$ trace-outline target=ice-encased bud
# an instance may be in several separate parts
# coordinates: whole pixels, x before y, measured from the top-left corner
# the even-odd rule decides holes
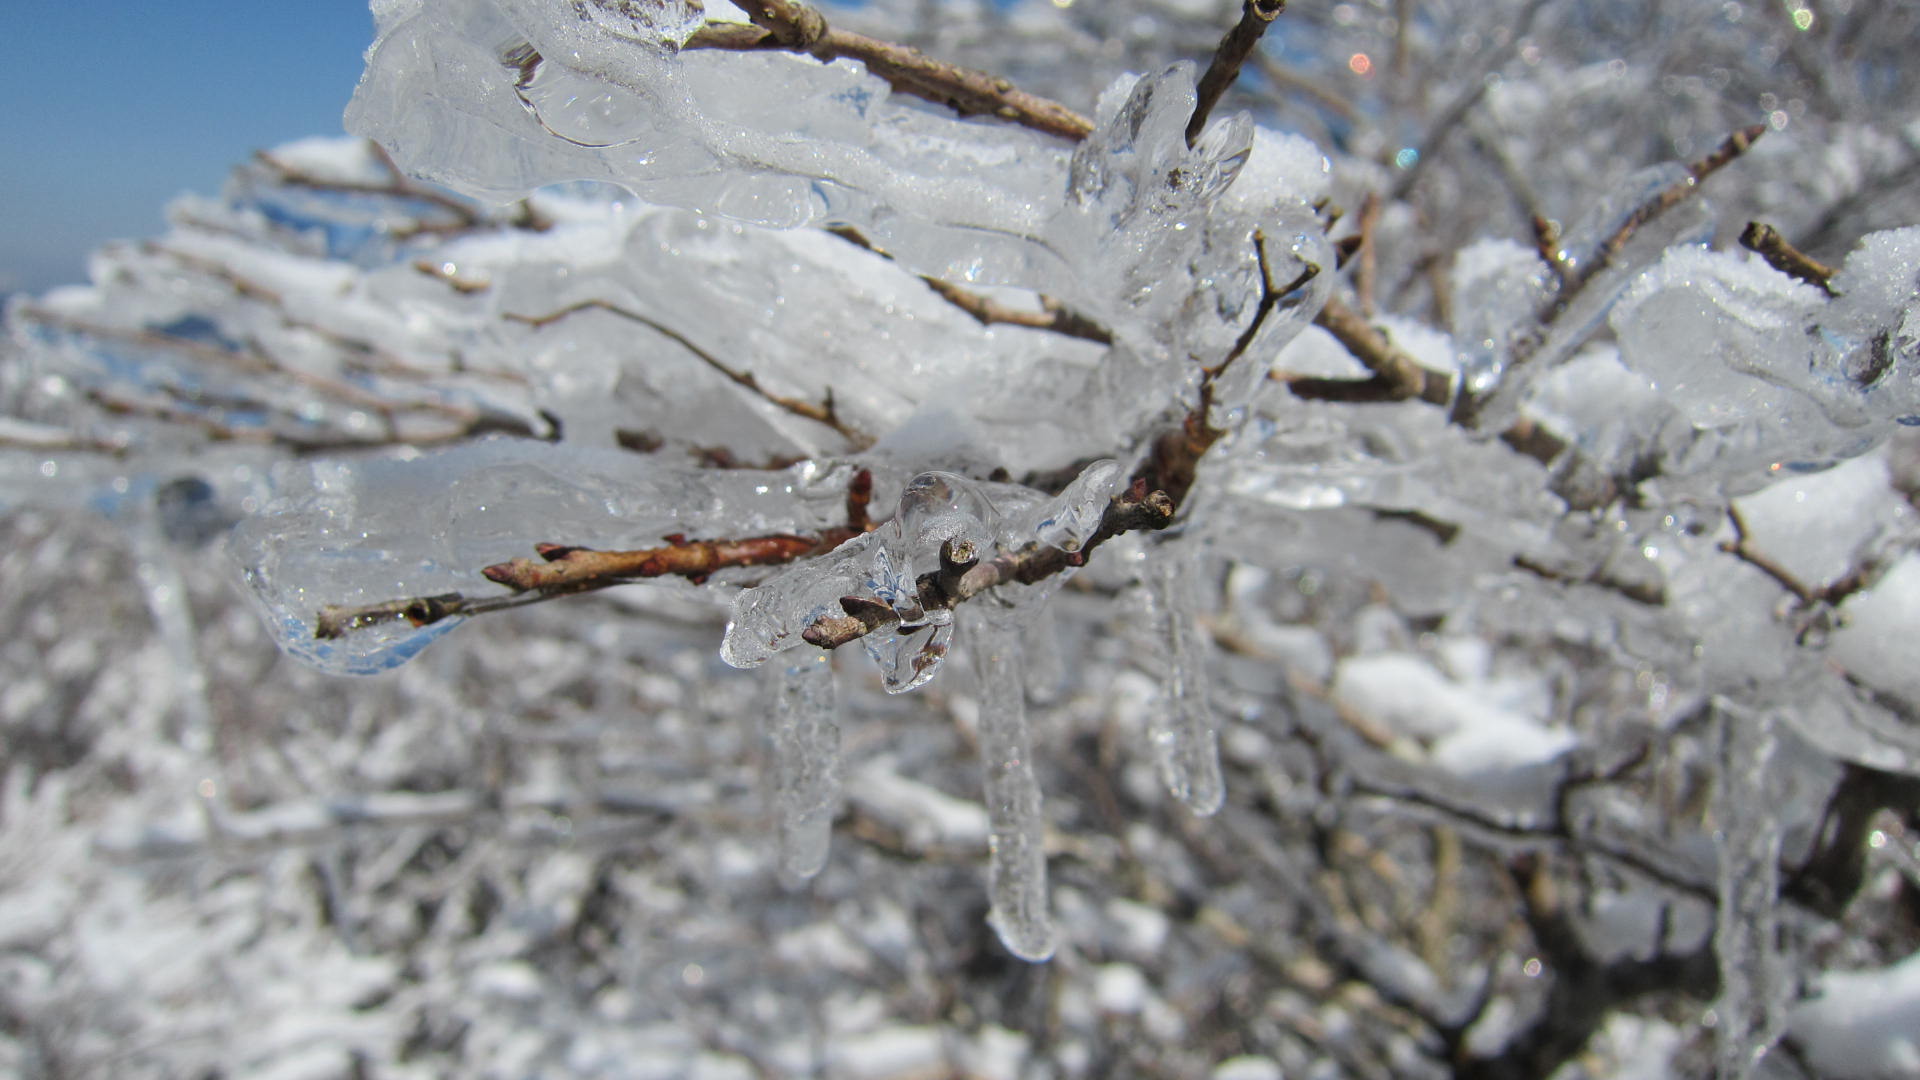
[[[883,687],[889,694],[903,693],[924,685],[938,673],[948,654],[953,629],[950,618],[946,621],[915,626],[889,625],[864,635],[861,640],[865,650],[881,671]]]
[[[942,548],[948,545],[955,562],[972,562],[990,556],[999,515],[975,481],[951,472],[929,471],[914,477],[903,491],[895,517],[874,533],[879,539],[866,585],[873,595],[897,614],[904,629],[928,623],[941,624],[951,621],[951,612],[944,609],[927,610],[919,603],[918,576],[938,567]]]
[[[1123,467],[1117,460],[1101,459],[1090,464],[1057,496],[1045,505],[1033,529],[1033,540],[1070,553],[1079,551],[1097,530],[1113,495],[1124,481]]]
[[[790,568],[735,597],[733,613],[722,640],[721,658],[738,669],[758,666],[779,652],[803,643],[802,632],[817,619],[843,615],[839,598],[861,591],[877,534],[865,534],[848,540],[828,554]]]

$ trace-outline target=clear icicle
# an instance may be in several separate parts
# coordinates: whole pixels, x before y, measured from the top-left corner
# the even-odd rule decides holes
[[[1167,671],[1150,732],[1160,774],[1169,791],[1198,816],[1214,814],[1224,803],[1224,787],[1206,669],[1206,648],[1196,632],[1193,614],[1193,558],[1186,553],[1162,548],[1147,565],[1147,581],[1156,622],[1167,655]]]
[[[771,733],[774,757],[775,791],[781,873],[793,881],[809,879],[824,867],[828,854],[832,821],[838,809],[840,794],[839,730],[835,721],[836,699],[830,654],[809,650],[810,654],[784,667],[778,681]]]
[[[971,616],[968,637],[982,690],[978,730],[986,806],[990,820],[989,921],[1010,953],[1032,962],[1044,961],[1054,953],[1055,941],[1049,910],[1041,795],[1031,762],[1032,738],[1026,717],[1018,632],[994,625],[981,616]]]
[[[1714,702],[1720,723],[1720,775],[1713,806],[1720,838],[1719,903],[1714,942],[1723,991],[1715,1007],[1717,1075],[1721,1080],[1746,1080],[1783,1029],[1782,965],[1777,942],[1781,830],[1776,811],[1779,785],[1771,781],[1777,739],[1772,713],[1751,713],[1723,700]]]

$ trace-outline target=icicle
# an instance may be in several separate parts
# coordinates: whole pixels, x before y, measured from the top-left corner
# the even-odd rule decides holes
[[[936,567],[942,546],[951,541],[956,559],[966,562],[990,556],[999,515],[976,483],[955,473],[928,471],[914,477],[902,493],[896,517],[876,534],[882,538],[873,557],[867,585],[875,597],[895,611],[903,627],[912,628],[924,623],[941,624],[951,622],[951,612],[945,609],[923,610],[918,597],[918,576]]]
[[[1192,557],[1163,547],[1147,565],[1147,582],[1158,630],[1163,636],[1167,657],[1167,672],[1150,733],[1161,776],[1169,791],[1197,815],[1211,815],[1223,805],[1224,789],[1206,670],[1206,651],[1197,634],[1193,616]]]
[[[1713,705],[1720,721],[1720,762],[1713,808],[1720,842],[1719,899],[1714,945],[1720,969],[1722,992],[1716,1006],[1717,1076],[1722,1080],[1745,1080],[1781,1033],[1783,1022],[1783,982],[1777,938],[1781,830],[1777,814],[1778,784],[1769,781],[1777,740],[1772,713],[1753,713],[1718,698]]]
[[[983,616],[969,613],[968,643],[974,657],[982,696],[978,728],[986,804],[990,820],[989,921],[1010,953],[1034,962],[1048,960],[1056,946],[1049,912],[1041,796],[1031,763],[1032,739],[1026,717],[1018,632],[1009,627],[996,626]]]
[[[839,729],[835,721],[836,700],[830,653],[808,650],[808,654],[784,667],[779,678],[771,730],[781,873],[792,881],[806,880],[819,872],[827,860],[832,820],[837,811],[840,797]]]

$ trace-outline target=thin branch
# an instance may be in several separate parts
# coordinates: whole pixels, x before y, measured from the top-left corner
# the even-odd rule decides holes
[[[1184,132],[1189,149],[1195,144],[1217,102],[1236,79],[1247,57],[1252,54],[1269,26],[1286,9],[1286,0],[1245,0],[1240,19],[1219,43],[1207,70],[1198,83],[1196,105]]]
[[[1756,124],[1734,131],[1710,153],[1689,165],[1684,179],[1661,190],[1638,207],[1601,246],[1585,266],[1577,267],[1570,284],[1554,304],[1553,315],[1564,312],[1576,294],[1602,270],[1611,265],[1638,231],[1673,207],[1692,197],[1705,179],[1745,154],[1768,129],[1765,124]]]
[[[1453,399],[1454,376],[1425,367],[1337,297],[1330,297],[1315,318],[1315,323],[1333,336],[1375,376],[1366,380],[1319,378],[1283,378],[1292,394],[1306,399],[1353,402],[1396,401],[1418,399],[1442,406]]]
[[[677,331],[647,316],[602,299],[588,299],[571,304],[552,312],[536,316],[505,312],[503,318],[541,329],[581,311],[602,310],[645,326],[679,344],[712,369],[743,388],[785,411],[830,427],[857,449],[863,449],[872,444],[872,439],[846,423],[837,414],[830,389],[822,402],[817,403],[776,394],[764,388],[753,374],[730,366]]]
[[[1562,287],[1538,309],[1535,330],[1514,346],[1507,368],[1508,373],[1530,361],[1548,341],[1554,327],[1586,289],[1603,271],[1615,265],[1622,252],[1639,231],[1666,212],[1695,195],[1708,177],[1744,155],[1768,129],[1763,123],[1736,130],[1707,155],[1687,166],[1686,175],[1640,203],[1587,260],[1565,266],[1561,275]],[[1495,390],[1482,394],[1462,393],[1455,399],[1450,418],[1462,426],[1472,428]],[[1560,267],[1562,259],[1548,258],[1549,267]]]
[[[1111,332],[1095,321],[1054,298],[1043,294],[1039,298],[1043,309],[1038,312],[1007,306],[978,293],[939,278],[922,274],[917,276],[940,297],[968,314],[982,325],[1005,324],[1049,331],[1105,345],[1112,342]],[[890,261],[895,258],[891,253],[875,244],[858,229],[848,224],[828,227],[827,232]]]
[[[1739,239],[1740,244],[1758,254],[1775,270],[1821,289],[1830,297],[1840,296],[1831,282],[1838,270],[1812,258],[1790,244],[1774,226],[1752,220],[1744,229]]]
[[[1370,320],[1375,314],[1375,289],[1377,273],[1377,249],[1375,238],[1382,207],[1382,200],[1377,192],[1369,191],[1363,200],[1357,221],[1358,250],[1356,254],[1357,262],[1354,275],[1354,286],[1361,313]]]
[[[863,468],[852,477],[846,498],[847,524],[812,535],[776,534],[740,540],[689,540],[678,534],[667,537],[663,547],[627,551],[601,551],[573,545],[542,543],[534,545],[540,560],[518,558],[483,568],[483,576],[514,591],[512,595],[474,598],[458,592],[356,605],[326,605],[317,614],[315,638],[335,639],[359,629],[404,620],[418,628],[455,616],[472,616],[657,577],[680,576],[697,584],[721,569],[782,564],[825,552],[873,527],[868,512],[872,489],[872,472]]]
[[[1049,545],[1031,544],[984,563],[967,564],[954,559],[950,544],[942,550],[942,568],[919,578],[919,603],[923,610],[948,610],[1000,585],[1012,582],[1034,584],[1070,568],[1083,565],[1092,551],[1112,537],[1133,531],[1161,529],[1172,523],[1176,507],[1165,491],[1147,491],[1144,479],[1135,481],[1126,493],[1111,500],[1098,528],[1079,551],[1070,553]],[[803,629],[803,639],[819,648],[831,650],[898,622],[898,616],[885,603],[850,595],[841,599],[844,616],[824,616]]]
[[[709,21],[683,46],[688,49],[769,50],[804,52],[826,63],[841,58],[861,61],[871,73],[887,81],[896,90],[948,107],[963,116],[989,115],[1065,139],[1082,140],[1092,131],[1092,121],[1063,105],[1018,89],[1010,80],[929,57],[916,49],[833,28],[812,6],[792,0],[741,0],[735,5],[747,12],[754,26]],[[524,78],[541,61],[537,54],[520,58]]]

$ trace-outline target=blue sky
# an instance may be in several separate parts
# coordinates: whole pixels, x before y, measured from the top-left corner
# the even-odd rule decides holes
[[[337,133],[373,31],[365,0],[2,0],[9,70],[0,122],[0,293],[83,280],[86,254],[109,239],[150,237],[161,231],[165,203],[181,191],[217,192],[229,168],[258,149],[304,135]]]

